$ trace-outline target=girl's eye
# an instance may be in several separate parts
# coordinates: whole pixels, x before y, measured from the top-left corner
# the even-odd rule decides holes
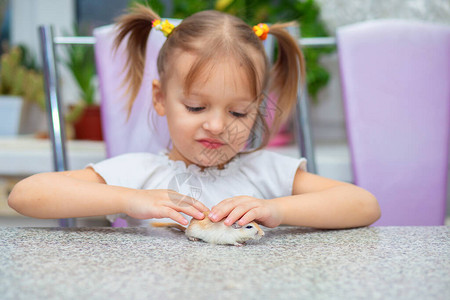
[[[199,112],[205,109],[205,107],[194,107],[185,105],[186,109],[191,112]],[[234,117],[238,118],[242,118],[247,116],[247,113],[241,113],[230,111],[230,112]]]
[[[246,113],[242,113],[234,112],[230,111],[230,112],[234,117],[241,118],[246,117],[247,115]]]
[[[204,107],[192,107],[185,105],[186,109],[191,112],[198,112],[204,109]]]

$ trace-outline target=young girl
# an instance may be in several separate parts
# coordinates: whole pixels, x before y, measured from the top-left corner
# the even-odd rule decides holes
[[[138,5],[131,13],[122,17],[118,24],[117,46],[126,42],[128,54],[128,81],[131,97],[129,104],[130,110],[141,84],[153,84],[153,106],[157,114],[166,117],[172,145],[169,150],[158,155],[147,153],[132,153],[118,156],[80,170],[55,173],[41,173],[24,179],[15,186],[8,199],[9,205],[21,214],[38,218],[66,218],[105,215],[120,215],[128,220],[129,225],[142,225],[155,218],[169,218],[186,226],[190,217],[204,219],[203,211],[210,211],[208,218],[215,222],[225,219],[225,224],[230,225],[237,221],[241,226],[254,221],[271,228],[282,224],[323,228],[344,228],[370,225],[380,217],[380,210],[376,199],[370,192],[356,186],[307,173],[305,159],[288,158],[262,149],[267,143],[270,136],[289,115],[296,101],[297,88],[304,66],[302,54],[295,41],[284,28],[290,24],[260,25],[252,28],[236,17],[215,11],[204,11],[188,17],[176,27],[160,19],[151,9]],[[167,37],[158,57],[157,65],[160,79],[142,83],[146,41],[152,28],[161,30]],[[261,40],[271,33],[278,42],[278,58],[271,70]],[[269,130],[264,113],[265,95],[275,95],[277,110]],[[257,128],[265,128],[263,142],[255,149],[251,149]]]

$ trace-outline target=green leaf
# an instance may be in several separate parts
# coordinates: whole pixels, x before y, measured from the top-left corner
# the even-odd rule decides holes
[[[78,45],[72,44],[70,45],[66,45],[66,49],[67,59],[65,63],[73,76],[79,88],[81,100],[87,105],[93,105],[95,102],[94,95],[95,97],[95,89],[93,79],[96,74],[94,48],[89,45]],[[79,35],[77,28],[74,25],[74,35]]]

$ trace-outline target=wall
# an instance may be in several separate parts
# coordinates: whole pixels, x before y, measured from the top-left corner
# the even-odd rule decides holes
[[[71,33],[75,20],[75,0],[11,0],[11,42],[13,45],[19,43],[27,45],[36,58],[38,63],[42,65],[42,58],[38,30],[39,25],[53,25],[54,29],[54,35],[59,36]],[[62,88],[60,92],[63,99],[64,103],[74,103],[77,99],[77,88],[68,70],[60,64],[58,69],[62,84]],[[56,49],[58,57],[60,61],[65,58],[63,46],[57,46]]]

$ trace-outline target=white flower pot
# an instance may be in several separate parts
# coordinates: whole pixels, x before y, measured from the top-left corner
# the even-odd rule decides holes
[[[23,105],[23,101],[22,97],[15,96],[1,95],[0,98],[0,136],[14,136],[18,135],[21,119],[21,114]]]
[[[21,119],[18,133],[22,135],[27,134],[33,134],[40,133],[48,131],[47,117],[45,111],[42,110],[36,103],[28,101],[24,101],[22,108],[21,115]]]

